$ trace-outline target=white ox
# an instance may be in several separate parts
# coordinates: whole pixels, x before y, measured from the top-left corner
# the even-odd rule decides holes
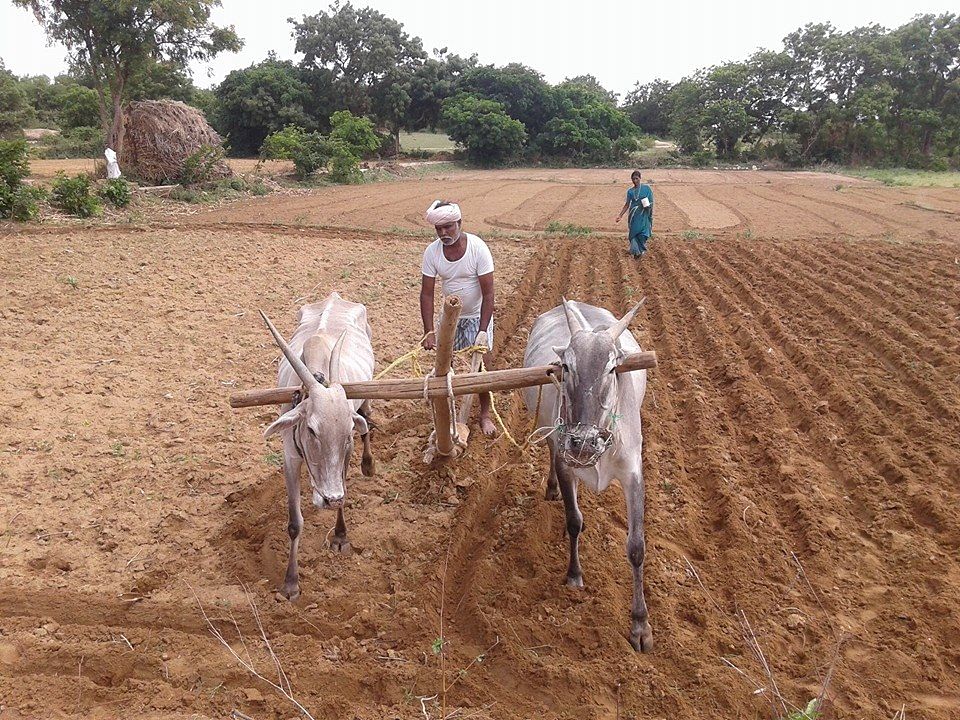
[[[337,509],[337,517],[331,548],[341,552],[350,552],[343,511],[347,470],[353,447],[353,430],[357,430],[363,439],[362,473],[368,476],[374,474],[374,463],[370,448],[369,401],[348,400],[341,383],[371,380],[374,367],[374,357],[365,306],[344,300],[335,291],[322,302],[302,306],[298,314],[298,326],[288,345],[265,316],[265,321],[284,355],[278,369],[278,387],[303,384],[295,402],[281,407],[281,416],[266,429],[265,438],[279,431],[283,439],[284,459],[283,464],[288,501],[289,519],[288,530],[291,546],[283,591],[291,600],[299,595],[298,544],[303,522],[300,503],[300,468],[305,462],[312,487],[314,504],[319,508]]]
[[[609,311],[592,305],[564,300],[563,304],[539,316],[531,328],[523,364],[527,367],[555,364],[558,355],[564,372],[560,392],[552,385],[525,390],[525,404],[532,415],[537,412],[539,398],[538,427],[556,427],[549,437],[550,463],[546,499],[563,498],[570,549],[567,585],[578,588],[584,586],[578,552],[578,540],[584,521],[577,503],[577,489],[579,481],[598,493],[606,489],[614,478],[619,481],[625,495],[628,523],[627,556],[633,568],[634,585],[630,642],[636,651],[652,650],[652,634],[643,592],[644,537],[643,533],[644,489],[642,470],[642,433],[640,411],[646,388],[646,372],[642,370],[619,374],[614,371],[624,355],[640,351],[640,346],[627,328],[643,300],[618,321]]]

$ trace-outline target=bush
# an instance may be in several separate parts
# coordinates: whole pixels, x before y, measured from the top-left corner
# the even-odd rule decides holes
[[[285,160],[292,160],[295,167],[295,173],[298,179],[304,179],[321,169],[325,169],[333,153],[329,141],[317,132],[309,132],[300,126],[290,125],[267,136],[261,147],[260,155],[262,159]]]
[[[196,190],[189,188],[176,187],[169,193],[168,197],[172,199],[189,203],[198,203],[204,200],[204,195]]]
[[[39,201],[46,197],[46,192],[41,188],[36,188],[23,184],[11,193],[9,207],[9,217],[14,220],[21,221],[27,221],[36,220],[40,215]]]
[[[711,150],[701,149],[692,153],[691,159],[694,165],[698,167],[701,167],[709,165],[715,161],[715,155]]]
[[[333,154],[330,166],[329,178],[335,182],[345,184],[356,184],[362,182],[362,174],[359,167],[359,158],[353,153],[351,148],[342,143],[333,143]]]
[[[129,183],[123,178],[116,178],[107,181],[99,190],[100,197],[104,198],[114,206],[119,208],[126,207],[130,203],[132,194]]]
[[[200,149],[189,155],[184,161],[179,182],[186,186],[198,185],[202,186],[210,183],[220,175],[219,169],[225,158],[225,149],[221,146],[202,145]]]
[[[105,141],[103,133],[99,127],[81,126],[70,129],[60,135],[55,135],[45,139],[39,150],[39,156],[48,159],[60,159],[79,158],[102,157],[105,146]]]
[[[376,152],[381,147],[381,139],[377,134],[371,121],[363,117],[357,117],[348,111],[344,110],[333,113],[330,117],[331,129],[329,140],[338,141],[346,145],[350,152],[358,158],[366,157]]]
[[[0,182],[13,192],[29,174],[28,149],[26,141],[22,140],[0,140]]]
[[[73,215],[84,218],[99,215],[102,211],[102,206],[97,198],[91,194],[91,180],[88,176],[80,174],[70,179],[61,173],[54,182],[51,194],[51,202],[54,206],[62,209]]]
[[[44,191],[24,185],[23,180],[29,174],[28,149],[25,140],[0,141],[0,218],[10,218],[23,221],[35,219],[39,214],[38,199],[42,198]]]
[[[464,147],[470,160],[479,164],[490,165],[506,162],[518,154],[526,141],[526,131],[523,124],[507,115],[501,103],[465,94],[460,94],[444,101],[442,115],[444,126],[452,139]]]
[[[268,194],[270,190],[261,180],[257,180],[251,185],[250,189],[251,193],[256,196],[262,196]]]

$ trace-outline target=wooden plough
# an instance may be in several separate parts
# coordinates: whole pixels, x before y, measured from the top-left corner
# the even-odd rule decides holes
[[[465,448],[468,432],[466,424],[469,405],[456,417],[453,399],[458,396],[518,389],[562,381],[562,369],[556,365],[478,372],[480,358],[476,352],[471,360],[471,372],[455,376],[451,370],[456,325],[461,311],[460,298],[453,296],[445,299],[437,339],[436,358],[432,372],[426,378],[384,379],[342,384],[348,399],[424,399],[430,403],[433,411],[434,429],[424,462],[444,463],[457,458]],[[289,403],[302,386],[295,386],[245,391],[230,396],[229,402],[232,408],[240,408]],[[655,368],[657,364],[656,352],[651,351],[628,354],[616,368],[618,373]]]

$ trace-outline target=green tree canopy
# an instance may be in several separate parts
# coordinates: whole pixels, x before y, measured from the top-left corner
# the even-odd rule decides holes
[[[272,56],[263,61],[244,69],[232,71],[216,89],[217,107],[213,122],[218,131],[227,137],[231,151],[242,154],[252,154],[257,152],[268,135],[291,124],[312,130],[317,126],[307,109],[313,102],[309,86],[301,79],[302,72],[289,61],[280,61]]]
[[[332,83],[342,107],[362,116],[371,111],[373,97],[377,88],[394,69],[408,67],[426,57],[420,39],[407,34],[400,23],[375,10],[368,8],[357,9],[349,2],[342,4],[338,0],[327,9],[311,16],[305,16],[298,22],[291,18],[296,52],[304,54],[301,66],[305,71],[318,73]]]
[[[473,162],[484,165],[492,165],[506,162],[519,154],[527,137],[523,124],[507,114],[503,104],[467,94],[459,94],[444,101],[441,119],[451,138],[464,147],[468,157]]]

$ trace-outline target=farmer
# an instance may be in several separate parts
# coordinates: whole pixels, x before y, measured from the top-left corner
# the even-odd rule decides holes
[[[479,236],[462,231],[462,219],[460,207],[454,203],[437,200],[426,211],[426,219],[435,229],[437,237],[425,250],[423,255],[420,306],[424,332],[423,347],[428,350],[435,349],[437,340],[434,325],[434,296],[436,279],[441,278],[443,296],[458,296],[462,303],[462,311],[456,327],[454,346],[455,352],[478,344],[493,350],[494,270],[493,258],[488,247]],[[491,417],[491,399],[489,393],[481,393],[479,397],[480,428],[485,435],[494,436],[496,429]],[[489,366],[490,354],[485,352],[484,363]]]
[[[639,170],[635,170],[631,175],[633,187],[627,190],[625,204],[616,218],[616,222],[620,221],[625,212],[629,210],[628,221],[628,231],[629,251],[634,258],[638,258],[647,252],[646,244],[652,232],[653,214],[653,194],[651,188],[645,184],[641,184],[641,174]]]

